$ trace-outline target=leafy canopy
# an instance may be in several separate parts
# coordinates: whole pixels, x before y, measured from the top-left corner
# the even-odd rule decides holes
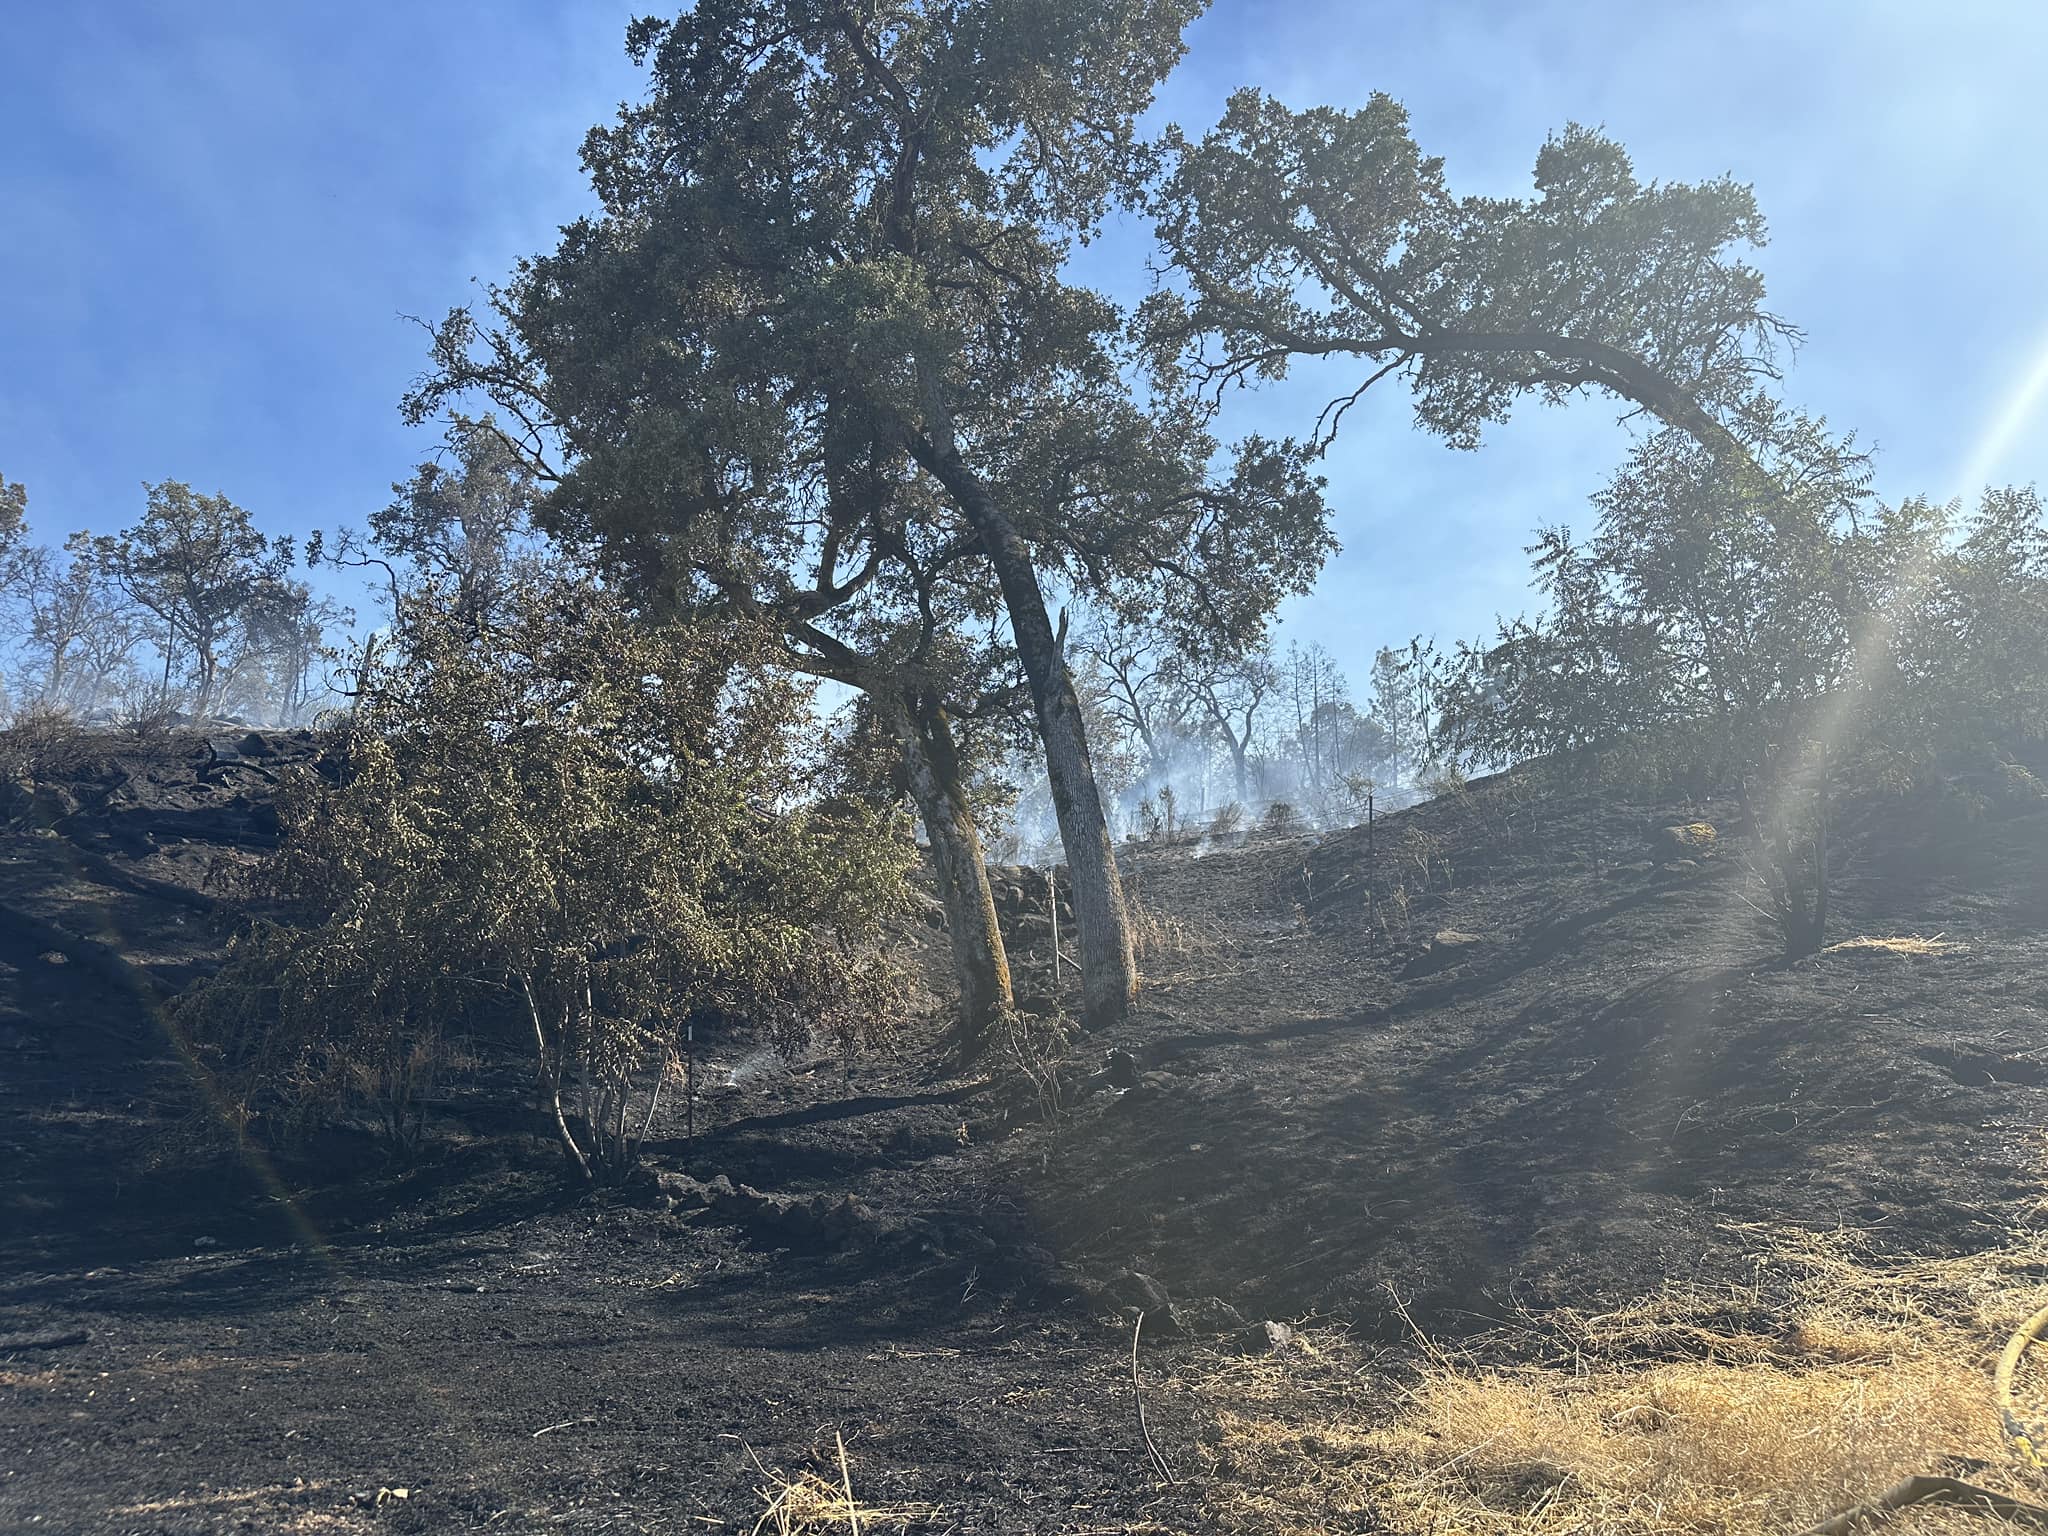
[[[1418,424],[1465,448],[1527,393],[1555,402],[1590,388],[1614,394],[1740,461],[1741,448],[1720,417],[1772,373],[1776,346],[1797,334],[1763,307],[1763,278],[1742,253],[1763,243],[1766,231],[1750,189],[1724,176],[1698,185],[1642,183],[1620,144],[1576,125],[1548,141],[1536,157],[1533,199],[1454,196],[1439,158],[1422,154],[1400,104],[1380,93],[1355,112],[1322,107],[1298,112],[1255,90],[1234,95],[1219,126],[1197,141],[1175,131],[1168,136],[1169,172],[1153,205],[1178,284],[1150,300],[1146,319],[1156,358],[1174,372],[1185,367],[1211,387],[1281,374],[1295,357],[1351,355],[1376,365],[1354,392],[1329,402],[1316,430],[1325,441],[1351,403],[1382,378],[1405,375],[1414,391]]]
[[[1075,587],[1165,609],[1192,630],[1236,641],[1254,632],[1279,596],[1306,584],[1329,548],[1318,482],[1294,445],[1249,441],[1227,471],[1195,412],[1150,409],[1132,393],[1123,315],[1111,301],[1062,277],[1067,253],[1148,170],[1134,120],[1179,54],[1194,0],[1002,0],[966,6],[926,0],[707,0],[676,20],[636,22],[628,46],[648,71],[648,95],[588,136],[582,157],[602,207],[493,293],[491,322],[457,311],[438,331],[433,370],[408,402],[417,416],[471,390],[491,396],[554,482],[543,515],[555,529],[594,537],[635,589],[762,611],[809,644],[818,624],[848,640],[862,623],[903,636],[912,659],[944,629],[997,617],[989,572],[946,470],[963,461],[1028,541],[1040,569]]]
[[[620,1117],[637,1071],[661,1065],[691,1018],[726,1016],[755,1023],[785,1045],[818,1036],[849,1041],[887,1028],[892,982],[875,949],[882,922],[898,906],[911,847],[900,824],[884,813],[810,800],[812,723],[805,691],[760,670],[757,646],[736,628],[646,626],[596,586],[559,583],[520,590],[503,615],[484,621],[431,604],[405,604],[393,640],[367,658],[357,708],[338,742],[340,784],[303,776],[284,797],[285,845],[265,877],[293,916],[244,940],[223,978],[201,992],[192,1016],[255,1101],[320,1110],[361,1090],[406,1102],[450,1025],[463,1019],[534,1048],[551,1093],[580,1092],[582,1119],[562,1133],[585,1166],[621,1162],[630,1139]]]

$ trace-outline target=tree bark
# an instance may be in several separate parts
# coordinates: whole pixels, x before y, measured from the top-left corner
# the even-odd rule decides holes
[[[958,1056],[963,1064],[975,1060],[994,1021],[1014,1008],[1011,978],[982,850],[963,783],[957,746],[944,707],[932,697],[909,690],[890,702],[903,752],[908,783],[927,831],[938,892],[945,913],[954,968],[961,994]]]
[[[1093,770],[1079,700],[1040,588],[1028,544],[978,476],[967,468],[955,448],[914,437],[910,447],[922,466],[940,481],[977,533],[1000,583],[1017,647],[1029,681],[1047,763],[1051,794],[1069,869],[1069,880],[1080,937],[1084,1025],[1094,1029],[1122,1021],[1135,1001],[1138,980],[1125,903],[1099,788]]]
[[[1250,798],[1248,762],[1244,744],[1234,737],[1227,737],[1231,756],[1237,801],[1241,806],[1247,804]]]

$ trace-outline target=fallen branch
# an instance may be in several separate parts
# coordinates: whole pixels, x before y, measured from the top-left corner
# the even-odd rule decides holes
[[[1857,1531],[1883,1523],[1900,1510],[1919,1504],[1953,1506],[1964,1512],[1986,1515],[2028,1528],[2048,1530],[2048,1509],[1948,1477],[1914,1476],[1892,1486],[1874,1499],[1837,1515],[1803,1532],[1799,1536],[1852,1536]]]
[[[533,1432],[531,1438],[538,1438],[555,1431],[570,1427],[595,1424],[598,1420],[593,1417],[580,1417],[555,1423]]]
[[[85,1329],[52,1330],[0,1337],[0,1354],[78,1346],[88,1342],[89,1334]]]

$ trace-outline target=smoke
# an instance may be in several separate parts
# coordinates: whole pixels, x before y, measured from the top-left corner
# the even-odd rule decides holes
[[[1098,781],[1104,793],[1104,810],[1114,841],[1185,846],[1196,856],[1239,847],[1261,835],[1323,834],[1345,829],[1429,798],[1425,789],[1399,782],[1388,763],[1366,763],[1317,775],[1303,758],[1284,750],[1252,755],[1246,764],[1245,796],[1239,797],[1236,768],[1227,751],[1200,737],[1185,735],[1154,742],[1158,750],[1138,765],[1114,743],[1097,753]],[[1036,753],[1013,758],[1008,776],[1020,789],[1000,835],[991,843],[990,856],[996,862],[1048,866],[1064,859],[1043,758]]]
[[[729,1069],[725,1086],[729,1088],[736,1088],[761,1077],[783,1065],[783,1059],[777,1051],[768,1047],[760,1047],[751,1052]]]

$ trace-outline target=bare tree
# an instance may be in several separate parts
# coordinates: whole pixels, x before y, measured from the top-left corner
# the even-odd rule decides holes
[[[1229,757],[1238,803],[1246,803],[1253,797],[1252,775],[1254,747],[1279,684],[1279,672],[1268,653],[1262,650],[1241,656],[1200,661],[1182,660],[1177,669],[1176,678],[1191,700],[1194,711]]]
[[[78,531],[68,538],[61,553],[38,547],[30,564],[25,593],[27,649],[40,676],[39,696],[46,704],[88,713],[100,706],[115,675],[128,666],[143,637],[140,613],[106,572],[90,534]]]

